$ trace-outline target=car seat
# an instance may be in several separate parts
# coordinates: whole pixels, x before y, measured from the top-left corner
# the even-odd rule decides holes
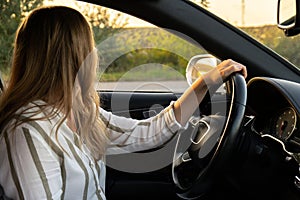
[[[4,90],[5,86],[4,81],[2,77],[1,70],[0,73],[0,96]]]
[[[0,186],[0,200],[11,200],[7,197],[6,197],[3,189],[1,185]],[[5,86],[4,81],[3,82],[1,71],[0,74],[0,96],[4,90]]]
[[[1,185],[0,186],[0,200],[13,200],[11,199],[6,196],[5,195],[4,191]]]

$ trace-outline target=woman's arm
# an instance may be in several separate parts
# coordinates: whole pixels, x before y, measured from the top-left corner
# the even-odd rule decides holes
[[[156,116],[143,120],[138,120],[117,116],[100,108],[100,117],[106,125],[110,142],[111,140],[109,153],[114,153],[131,152],[149,149],[163,144],[172,138],[176,132],[184,127],[191,116],[202,100],[208,90],[213,86],[219,85],[230,75],[234,72],[240,71],[245,77],[247,76],[246,67],[231,60],[226,60],[217,66],[217,67],[195,81],[192,86],[188,88],[180,98]]]
[[[211,88],[215,88],[223,83],[223,81],[227,79],[232,73],[237,72],[241,72],[246,79],[247,76],[247,71],[245,66],[230,59],[222,62],[215,68],[210,71],[197,79],[184,93],[174,104],[174,111],[176,119],[180,124],[184,126],[192,115],[203,99],[207,91]]]
[[[100,117],[106,126],[109,139],[110,139],[110,145],[108,150],[108,154],[116,154],[132,152],[150,149],[162,145],[171,139],[179,129],[185,129],[176,121],[173,108],[173,103],[167,107],[155,116],[143,120],[139,120],[118,116],[113,114],[100,108]]]

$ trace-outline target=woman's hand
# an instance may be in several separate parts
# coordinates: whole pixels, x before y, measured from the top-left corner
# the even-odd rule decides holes
[[[218,86],[220,85],[230,77],[230,75],[231,75],[236,72],[240,72],[246,79],[247,75],[247,71],[245,66],[241,64],[230,59],[226,60],[225,60],[222,62],[215,68],[211,70],[207,73],[205,74],[201,77],[205,82],[205,83],[209,89],[212,86]]]
[[[199,77],[184,93],[174,104],[174,111],[176,119],[183,127],[199,105],[203,99],[208,90],[211,92],[213,92],[225,81],[234,73],[237,72],[241,73],[246,79],[247,75],[247,71],[245,66],[241,64],[230,59],[229,59],[222,62],[217,66],[213,69]]]

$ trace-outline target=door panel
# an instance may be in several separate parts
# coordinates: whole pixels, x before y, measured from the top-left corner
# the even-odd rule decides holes
[[[101,107],[108,111],[110,111],[115,114],[122,116],[129,117],[136,119],[144,119],[154,115],[158,113],[165,107],[169,105],[171,101],[177,100],[177,99],[180,94],[168,93],[156,92],[158,93],[150,92],[101,92],[100,95],[101,103]]]
[[[131,173],[122,171],[112,168],[107,164],[106,190],[106,195],[108,199],[118,199],[122,198],[139,199],[180,199],[176,194],[171,172],[171,162],[169,165],[155,171],[140,173]],[[104,91],[99,92],[101,101],[101,107],[117,115],[139,119],[144,119],[156,114],[169,105],[171,101],[175,101],[181,94],[180,93],[148,92],[120,92]],[[211,99],[208,93],[199,107],[201,111],[201,115],[210,115],[212,106],[215,108],[224,106],[224,103],[230,102],[228,94],[216,93]],[[108,163],[113,159],[121,164],[131,159],[130,155],[124,154],[119,155],[111,155],[107,156]],[[158,148],[137,153],[151,153],[160,149]],[[176,136],[169,143],[175,147],[176,141]],[[169,154],[172,158],[174,148],[170,148]]]
[[[139,199],[143,198],[159,199],[179,199],[176,195],[174,188],[171,171],[171,164],[159,170],[145,173],[132,173],[124,172],[114,169],[109,166],[107,168],[106,195],[108,199],[118,199],[122,198]],[[166,93],[156,92],[158,93],[148,92],[100,92],[101,107],[117,115],[139,119],[144,119],[156,114],[161,111],[164,107],[168,106],[170,102],[176,100],[180,94]],[[126,155],[117,155],[120,160],[126,159]],[[156,151],[154,149],[150,151]]]

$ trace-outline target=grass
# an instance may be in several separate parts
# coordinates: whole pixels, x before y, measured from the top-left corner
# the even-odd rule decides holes
[[[177,71],[171,68],[165,68],[161,69],[157,68],[152,68],[154,69],[149,69],[133,70],[126,72],[119,72],[105,73],[101,74],[99,80],[105,82],[122,80],[123,81],[154,81],[173,80],[182,80],[186,79],[184,73],[180,72]]]

